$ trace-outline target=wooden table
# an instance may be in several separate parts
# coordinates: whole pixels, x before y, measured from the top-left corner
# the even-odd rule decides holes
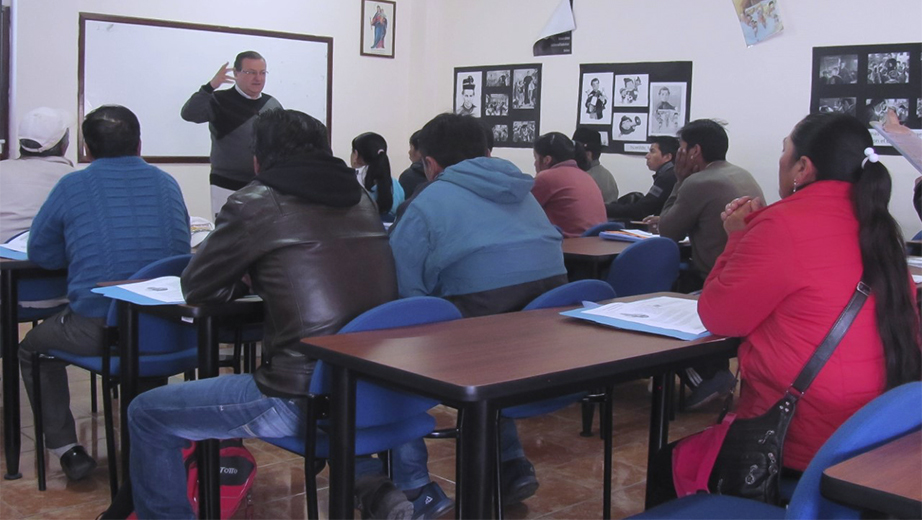
[[[48,278],[66,275],[66,270],[46,270],[26,260],[15,260],[0,258],[0,332],[0,348],[2,352],[4,453],[8,467],[3,479],[12,480],[22,478],[19,470],[21,439],[19,370],[18,282],[23,279]]]
[[[599,278],[603,266],[609,265],[615,257],[626,249],[632,242],[608,240],[597,237],[575,237],[571,238],[564,238],[562,246],[565,263],[569,266],[568,271],[574,270],[571,267],[588,266],[590,271],[590,276],[595,279]]]
[[[914,519],[922,518],[922,431],[917,431],[828,468],[823,472],[820,485],[821,493],[829,499],[868,511],[883,513],[898,518]]]
[[[236,324],[262,322],[264,309],[262,300],[236,300],[226,304],[202,305],[170,305],[148,306],[119,300],[119,331],[120,379],[123,383],[120,407],[122,473],[125,479],[129,474],[129,454],[128,407],[132,399],[137,395],[139,366],[138,351],[138,315],[142,313],[172,320],[192,319],[198,330],[198,378],[217,377],[219,370],[219,353],[218,332],[221,325],[230,322]],[[219,443],[215,439],[201,442],[197,450],[199,468],[203,468],[199,473],[200,518],[220,518]]]
[[[493,472],[495,454],[496,412],[502,408],[653,375],[657,377],[652,405],[649,457],[655,456],[668,439],[668,423],[664,415],[666,400],[664,389],[667,371],[698,362],[733,355],[738,344],[736,340],[712,337],[691,342],[615,329],[559,315],[560,309],[547,309],[474,318],[407,328],[310,338],[303,340],[308,355],[330,363],[332,369],[331,422],[330,518],[352,518],[353,510],[355,377],[437,399],[460,410],[461,439],[458,446],[460,475],[457,485],[457,515],[462,518],[487,518],[492,516]]]

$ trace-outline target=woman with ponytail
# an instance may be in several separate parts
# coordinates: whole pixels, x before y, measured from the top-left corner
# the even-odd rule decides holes
[[[881,393],[903,383],[921,379],[920,331],[913,286],[906,263],[901,232],[888,210],[891,187],[891,175],[875,153],[867,127],[850,115],[825,113],[806,116],[784,140],[779,166],[780,201],[762,209],[761,201],[742,198],[728,204],[722,216],[728,236],[727,245],[705,283],[697,308],[704,324],[714,334],[743,337],[738,356],[742,381],[737,414],[742,418],[760,415],[782,396],[844,308],[861,279],[871,288],[870,297],[809,390],[802,396],[785,441],[783,463],[788,472],[802,471],[827,439],[849,416]]]
[[[608,221],[601,191],[596,183],[588,173],[591,165],[583,145],[558,132],[552,132],[541,136],[535,141],[534,150],[536,177],[532,193],[544,210],[550,222],[562,230],[566,237],[580,236],[584,231],[597,224]]]
[[[387,143],[381,135],[371,132],[366,132],[353,139],[352,143],[351,166],[357,169],[358,181],[371,195],[377,204],[379,212],[383,221],[389,222],[393,221],[396,209],[404,199],[404,192],[399,183],[391,177],[390,163],[387,154]]]

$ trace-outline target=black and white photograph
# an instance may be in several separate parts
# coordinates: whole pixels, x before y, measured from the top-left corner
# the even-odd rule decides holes
[[[869,121],[883,121],[888,110],[892,108],[896,113],[898,118],[901,123],[906,123],[909,117],[909,100],[901,98],[897,99],[886,99],[876,98],[866,100],[866,116]]]
[[[508,125],[504,124],[499,124],[492,127],[492,132],[494,140],[494,144],[504,143],[509,141],[509,130]]]
[[[487,94],[485,102],[485,108],[484,112],[486,116],[505,116],[508,114],[509,98],[507,94]]]
[[[648,115],[644,113],[634,113],[614,112],[612,119],[612,139],[618,141],[646,141],[647,137]]]
[[[455,113],[461,115],[469,115],[475,117],[481,117],[481,107],[480,105],[482,72],[463,72],[456,74],[456,88]]]
[[[922,119],[922,98],[917,98],[916,111],[916,117],[920,119]]]
[[[486,87],[510,87],[510,70],[492,70],[486,72]]]
[[[844,84],[856,84],[858,80],[858,58],[856,54],[848,54],[844,55],[839,55],[823,56],[820,68],[820,80],[825,84],[831,85]]]
[[[587,73],[582,76],[580,106],[582,107],[579,120],[579,124],[603,124],[607,125],[611,123],[611,97],[614,73]]]
[[[685,95],[686,83],[671,83],[651,83],[650,87],[651,97],[649,115],[649,135],[666,135],[675,136],[677,132],[685,123]]]
[[[842,113],[854,116],[856,116],[856,97],[840,97],[836,98],[820,98],[819,112],[826,113]]]
[[[536,105],[539,84],[538,69],[528,68],[530,69],[515,69],[513,75],[513,109],[534,109]]]
[[[909,52],[893,52],[891,53],[874,53],[868,54],[868,84],[903,84],[909,82]]]
[[[601,140],[601,146],[604,148],[608,146],[610,141],[609,140],[609,133],[606,131],[599,131],[600,136]]]
[[[615,91],[613,107],[646,107],[648,103],[649,79],[647,74],[636,74],[634,75],[616,75],[614,80],[615,84]]]
[[[535,121],[515,121],[513,124],[513,134],[512,141],[520,143],[533,143],[535,140]]]

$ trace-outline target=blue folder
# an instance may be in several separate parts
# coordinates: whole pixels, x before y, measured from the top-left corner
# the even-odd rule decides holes
[[[586,311],[601,306],[591,302],[583,302],[584,307],[581,309],[576,309],[559,313],[566,316],[585,320],[616,328],[642,332],[675,338],[688,341],[694,340],[710,336],[710,332],[705,332],[697,335],[676,330],[650,326],[634,322],[628,321],[587,313]]]

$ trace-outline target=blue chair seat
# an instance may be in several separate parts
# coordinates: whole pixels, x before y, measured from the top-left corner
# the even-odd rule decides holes
[[[785,517],[785,509],[755,501],[731,496],[699,494],[668,502],[638,515],[632,516],[631,519],[651,520],[656,519],[744,519],[748,520],[773,519],[781,519]]]
[[[563,396],[548,399],[541,401],[502,409],[502,416],[513,419],[528,418],[551,413],[566,407],[581,400],[589,392],[580,392]]]
[[[196,348],[161,354],[151,354],[142,356],[139,366],[139,377],[156,377],[181,373],[196,365],[198,353]],[[96,373],[103,374],[103,359],[99,356],[81,356],[68,352],[56,350],[50,350],[47,354],[58,359]],[[109,373],[114,377],[118,376],[120,369],[120,357],[111,357]]]

